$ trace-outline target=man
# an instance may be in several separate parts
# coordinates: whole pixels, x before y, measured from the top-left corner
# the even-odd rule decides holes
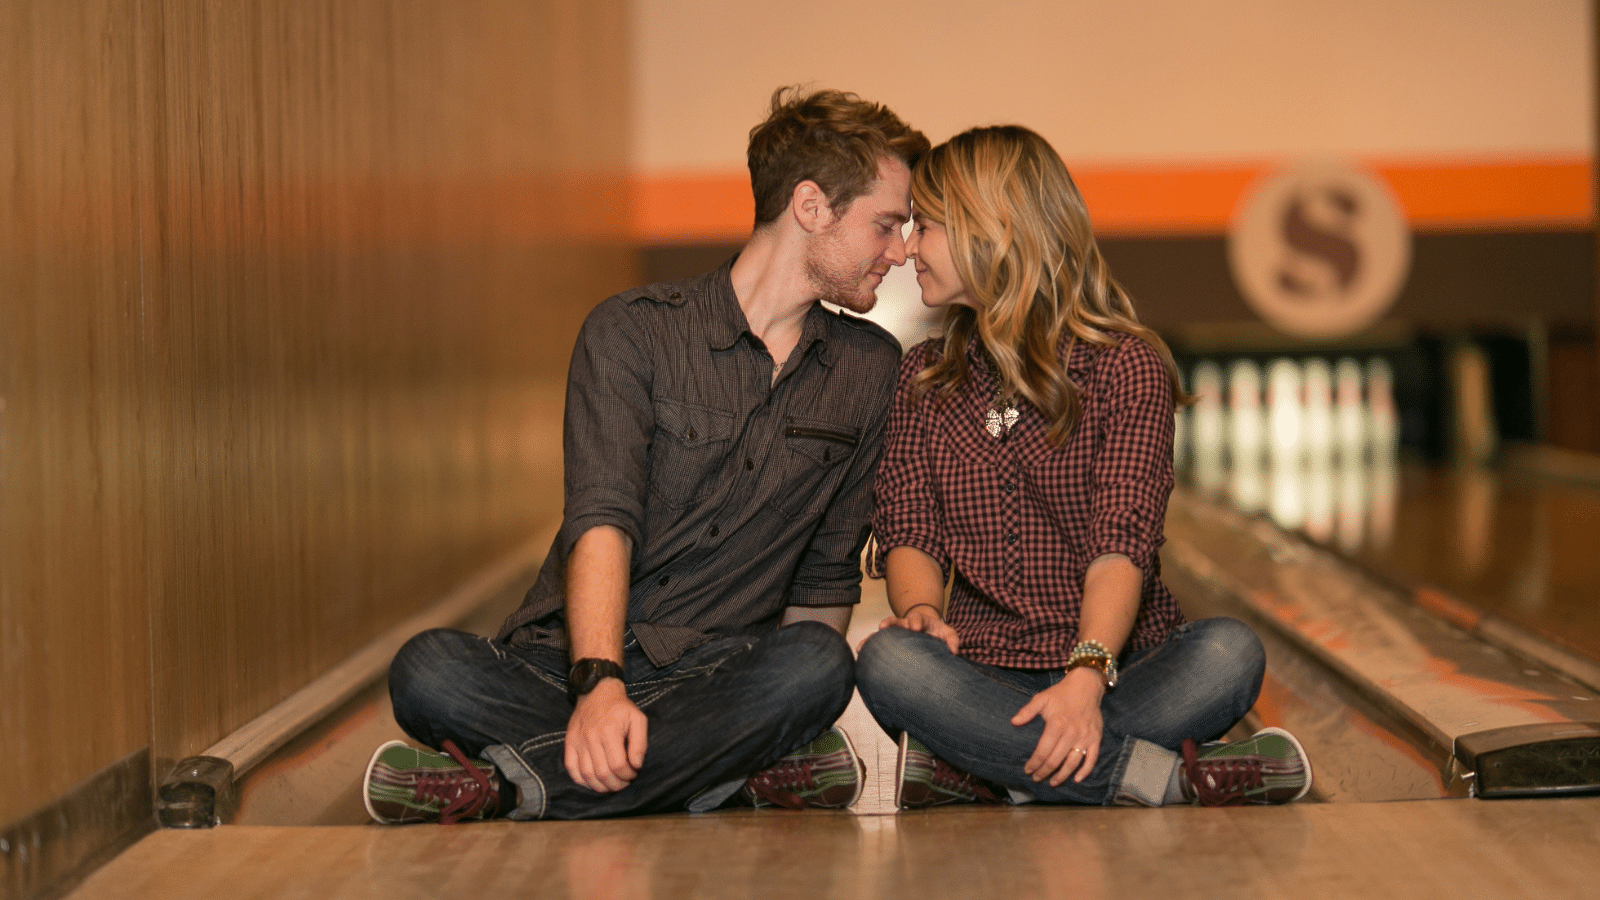
[[[874,324],[828,311],[819,301],[866,313],[886,272],[906,261],[901,227],[910,216],[909,170],[929,142],[883,107],[842,92],[775,92],[768,119],[751,131],[748,158],[756,204],[755,230],[740,254],[712,274],[625,292],[600,303],[583,325],[571,362],[565,416],[565,512],[563,524],[536,583],[493,641],[446,629],[424,632],[400,650],[389,676],[397,722],[434,752],[391,741],[375,753],[366,778],[367,809],[380,823],[485,818],[580,818],[715,807],[724,804],[843,807],[856,801],[864,772],[844,733],[831,727],[852,695],[854,661],[842,634],[859,597],[859,555],[867,534],[871,486],[899,355],[897,342]]]

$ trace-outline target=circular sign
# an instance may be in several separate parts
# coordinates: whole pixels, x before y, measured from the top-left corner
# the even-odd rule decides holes
[[[1399,205],[1382,181],[1348,164],[1326,161],[1301,163],[1269,176],[1247,193],[1229,231],[1228,254],[1234,277],[1248,304],[1271,326],[1289,335],[1317,340],[1355,335],[1377,322],[1392,304],[1403,285],[1410,261],[1410,231]]]

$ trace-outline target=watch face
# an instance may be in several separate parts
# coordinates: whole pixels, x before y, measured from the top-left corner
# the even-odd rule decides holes
[[[618,664],[610,660],[602,659],[586,658],[575,663],[569,674],[569,694],[573,700],[590,692],[602,680],[608,677],[623,678],[623,670]]]

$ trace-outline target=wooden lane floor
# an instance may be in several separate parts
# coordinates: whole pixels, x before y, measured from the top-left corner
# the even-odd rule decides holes
[[[1234,471],[1203,477],[1198,469],[1186,468],[1184,479],[1214,498],[1265,516],[1412,593],[1414,600],[1470,630],[1491,617],[1588,660],[1600,660],[1600,460],[1582,456],[1575,461],[1526,447],[1507,467],[1433,466],[1412,462],[1347,470],[1306,465],[1287,470]]]
[[[1409,900],[1527,897],[1590,898],[1600,878],[1600,798],[1319,804],[1237,809],[966,807],[870,816],[823,812],[739,811],[593,822],[483,823],[453,826],[225,827],[155,833],[97,872],[70,895],[73,900],[335,897],[351,900],[449,896],[676,900],[682,898],[1016,898],[1160,897],[1164,900],[1233,896],[1259,898],[1405,897]]]
[[[1407,466],[1401,469],[1392,528],[1385,541],[1366,541],[1351,558],[1417,593],[1417,600],[1470,623],[1475,616],[1494,616],[1592,660],[1600,660],[1600,484],[1550,478],[1526,471],[1472,467],[1455,468]],[[1451,600],[1468,607],[1461,611]]]
[[[1176,492],[1167,517],[1162,571],[1191,615],[1235,615],[1254,624],[1268,651],[1268,679],[1250,717],[1261,724],[1282,725],[1298,735],[1314,760],[1323,760],[1316,790],[1327,800],[1418,800],[1425,796],[1528,796],[1600,791],[1600,692],[1567,672],[1485,639],[1485,635],[1408,600],[1406,593],[1344,560],[1286,532],[1263,517],[1251,517],[1185,489]]]

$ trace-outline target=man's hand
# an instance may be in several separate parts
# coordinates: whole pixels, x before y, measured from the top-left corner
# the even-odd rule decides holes
[[[958,652],[960,641],[958,633],[945,622],[930,604],[918,604],[907,611],[904,617],[891,616],[884,619],[878,626],[879,630],[891,627],[899,627],[926,633],[943,641],[953,654]]]
[[[1069,672],[1061,682],[1037,694],[1009,720],[1015,727],[1025,725],[1036,717],[1044,718],[1044,731],[1034,752],[1023,767],[1036,783],[1049,779],[1050,787],[1058,787],[1075,774],[1074,781],[1080,783],[1089,775],[1097,761],[1103,725],[1100,703],[1105,691],[1104,680],[1095,669],[1080,667]]]
[[[606,678],[579,699],[568,724],[565,742],[564,763],[569,776],[577,783],[598,793],[608,793],[624,789],[636,776],[646,756],[648,722],[646,716],[628,697],[623,682],[614,678]]]

